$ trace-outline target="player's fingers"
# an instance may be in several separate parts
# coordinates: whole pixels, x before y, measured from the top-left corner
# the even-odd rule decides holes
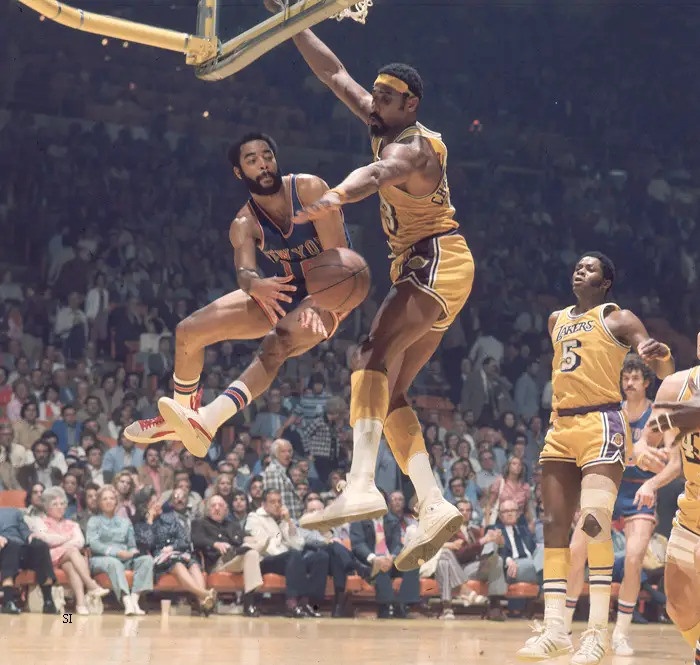
[[[273,279],[278,282],[281,283],[285,284],[294,279],[294,275],[287,275],[283,277],[279,276],[275,276]]]
[[[676,411],[685,407],[685,404],[682,402],[656,402],[653,406],[654,409],[663,409],[672,411]],[[663,420],[664,414],[659,414],[654,418]]]
[[[294,292],[298,289],[295,285],[287,284],[281,284],[277,287],[280,292],[284,291],[285,292]]]

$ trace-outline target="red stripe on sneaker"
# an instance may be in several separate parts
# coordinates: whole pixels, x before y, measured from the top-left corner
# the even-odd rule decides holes
[[[163,431],[161,432],[157,432],[153,434],[150,438],[155,439],[153,438],[167,436],[175,434],[175,431]]]
[[[212,439],[212,435],[209,434],[205,428],[200,425],[197,421],[192,418],[188,418],[189,423],[196,429],[203,433],[207,438],[210,443]]]

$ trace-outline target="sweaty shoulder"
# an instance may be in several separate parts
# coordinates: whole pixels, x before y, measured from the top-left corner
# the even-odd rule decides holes
[[[659,402],[664,401],[677,401],[681,391],[685,384],[691,370],[684,370],[675,373],[665,378],[662,382],[656,396],[655,401]]]
[[[562,310],[556,310],[550,314],[548,321],[548,327],[550,335],[552,334],[555,325]]]
[[[247,203],[238,212],[236,216],[231,222],[229,232],[229,237],[231,244],[235,247],[239,247],[248,239],[261,240],[259,225],[256,221]]]
[[[317,176],[309,174],[297,174],[296,181],[298,195],[302,204],[306,204],[315,201],[323,195],[329,188],[328,184],[321,178]]]

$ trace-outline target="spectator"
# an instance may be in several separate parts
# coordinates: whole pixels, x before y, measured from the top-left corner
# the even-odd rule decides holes
[[[3,592],[2,614],[19,614],[20,610],[15,603],[16,593],[14,586],[17,573],[23,569],[33,570],[36,574],[36,580],[41,589],[43,600],[43,614],[57,614],[58,612],[52,598],[52,588],[56,581],[48,546],[42,540],[34,538],[27,525],[20,510],[15,508],[0,508],[0,582]]]
[[[39,528],[38,524],[42,522],[45,515],[42,498],[45,488],[42,483],[37,482],[31,486],[30,490],[26,493],[25,502],[25,508],[23,512],[24,518],[31,531]]]
[[[104,273],[100,272],[94,276],[94,286],[87,292],[85,304],[85,313],[90,329],[90,338],[100,349],[105,347],[108,337],[109,293],[106,287],[106,277]]]
[[[83,356],[88,338],[88,321],[86,315],[80,308],[80,294],[72,291],[67,297],[67,305],[58,310],[54,327],[54,331],[61,344],[62,349],[66,358],[76,359]]]
[[[61,415],[63,406],[59,400],[59,391],[56,385],[52,384],[43,389],[42,399],[39,405],[39,419],[42,421],[52,423],[58,419]]]
[[[130,471],[124,469],[114,476],[112,485],[116,491],[117,495],[117,502],[116,515],[130,521],[133,519],[134,513],[133,497],[136,490],[134,480]]]
[[[120,406],[123,400],[124,394],[122,388],[117,386],[116,379],[114,374],[106,374],[102,380],[102,387],[94,392],[95,396],[101,401],[103,412],[107,414],[113,414],[114,410]]]
[[[207,589],[200,567],[192,553],[192,545],[184,527],[178,517],[172,513],[163,513],[156,491],[151,485],[138,490],[134,498],[135,511],[134,528],[137,546],[141,554],[151,554],[154,558],[154,576],[156,582],[164,573],[172,573],[181,585],[191,593],[198,600],[200,609],[207,615],[216,604],[216,591]]]
[[[408,617],[408,605],[419,603],[420,595],[419,570],[400,572],[393,565],[394,558],[402,549],[400,524],[396,517],[389,513],[382,519],[368,520],[352,523],[350,529],[350,537],[353,553],[361,562],[371,566],[376,590],[376,599],[378,603],[377,617],[381,619]],[[402,577],[401,585],[397,596],[395,596],[392,585],[392,578]]]
[[[279,388],[271,388],[265,396],[265,409],[258,412],[252,425],[250,431],[251,436],[259,436],[270,438],[274,436],[276,432],[282,428],[289,414],[282,406],[282,400]]]
[[[262,501],[264,490],[264,482],[262,476],[253,476],[249,488],[248,500],[249,506],[249,511],[253,511],[262,507]]]
[[[490,489],[493,483],[501,479],[499,475],[495,470],[495,458],[493,453],[488,446],[479,452],[479,462],[481,469],[476,475],[476,483],[479,490],[480,494],[487,497]],[[486,519],[489,519],[489,514],[485,513]]]
[[[57,449],[65,454],[69,449],[78,445],[82,431],[82,423],[78,422],[76,408],[69,404],[62,408],[61,415],[61,419],[54,422],[51,429],[58,436],[58,444]]]
[[[117,439],[117,445],[106,452],[102,466],[105,482],[112,482],[114,476],[128,466],[142,467],[144,463],[144,454],[141,448],[136,447],[134,443],[125,437],[122,428]]]
[[[85,401],[84,408],[82,408],[78,411],[77,416],[78,420],[82,422],[84,427],[86,426],[85,421],[90,420],[97,421],[99,427],[96,433],[108,431],[108,420],[103,412],[101,400],[96,395],[88,395]]]
[[[136,544],[134,529],[130,521],[117,515],[118,493],[112,485],[106,485],[96,493],[96,501],[99,507],[99,514],[92,515],[87,522],[87,543],[91,550],[90,569],[93,574],[103,572],[108,575],[111,587],[119,601],[123,604],[125,615],[142,615],[146,613],[139,606],[140,595],[153,589],[153,558],[148,554],[140,554]],[[133,584],[130,590],[125,574],[126,570],[134,570]]]
[[[13,424],[20,420],[23,406],[29,401],[30,388],[29,384],[26,380],[20,378],[14,380],[12,384],[13,393],[11,398],[7,404],[6,410],[7,418]]]
[[[525,516],[524,525],[534,521],[534,516],[530,510],[531,488],[525,481],[525,468],[521,460],[516,457],[511,457],[507,463],[502,478],[495,481],[490,487],[485,511],[486,515],[492,515],[492,509],[497,507],[507,500],[515,501],[518,511],[517,519],[520,520],[521,516]]]
[[[172,469],[162,465],[159,449],[156,445],[150,444],[146,449],[144,455],[144,464],[138,469],[139,477],[139,482],[141,486],[146,486],[153,487],[158,498],[163,492],[173,488],[174,476]]]
[[[67,472],[62,479],[62,488],[66,496],[66,508],[65,515],[66,519],[77,521],[78,514],[80,511],[80,507],[78,498],[79,486],[80,482],[78,476],[72,472]]]
[[[14,427],[9,423],[0,423],[0,461],[5,461],[9,463],[13,469],[20,467],[29,462],[32,452],[14,440]]]
[[[538,360],[532,359],[528,365],[527,371],[520,375],[515,384],[514,393],[514,398],[517,412],[520,417],[528,421],[539,413],[540,409],[541,393],[540,387],[536,380],[540,370],[540,366]]]
[[[244,491],[238,490],[233,492],[232,509],[229,518],[233,521],[238,522],[240,527],[244,529],[249,511],[248,498]]]
[[[42,483],[46,487],[52,487],[60,485],[62,476],[61,471],[56,467],[51,465],[52,449],[50,444],[42,439],[40,439],[33,444],[31,451],[34,458],[34,462],[23,466],[17,470],[17,479],[20,485],[27,491],[32,486],[38,482]]]
[[[497,530],[488,531],[484,535],[481,528],[472,524],[473,514],[473,506],[469,500],[460,500],[456,505],[464,518],[464,522],[459,531],[445,546],[439,556],[435,576],[441,590],[442,608],[442,619],[454,619],[452,607],[452,591],[471,579],[488,583],[488,598],[489,608],[486,619],[497,621],[504,619],[501,603],[507,592],[503,568],[503,563],[496,550],[496,546],[504,542]],[[481,604],[485,599],[472,591],[463,596],[467,604]]]
[[[218,572],[243,572],[244,583],[243,612],[245,616],[252,617],[260,616],[255,604],[255,591],[263,585],[259,552],[252,547],[252,543],[246,541],[245,531],[238,521],[228,518],[228,506],[221,496],[214,494],[206,502],[207,517],[195,519],[192,524],[192,540],[194,547],[202,556],[207,573]]]
[[[20,419],[14,423],[14,441],[28,450],[31,448],[35,441],[39,439],[47,429],[38,423],[38,408],[36,403],[32,401],[27,401],[21,408],[20,415]]]
[[[161,495],[161,502],[164,504],[169,501],[175,489],[183,489],[185,496],[185,502],[186,512],[190,521],[196,518],[201,517],[204,513],[204,507],[202,497],[197,493],[192,491],[190,477],[187,471],[183,470],[175,471],[174,478],[174,488],[172,491],[168,490]]]
[[[303,538],[297,529],[287,507],[283,505],[280,490],[265,488],[262,507],[249,514],[246,524],[246,529],[258,543],[267,543],[258,549],[262,555],[261,570],[263,574],[272,573],[285,575],[287,616],[294,618],[303,618],[309,616],[318,616],[318,612],[308,604],[309,598],[321,600],[324,596],[328,567],[327,555],[322,554],[305,560],[302,554]]]
[[[302,504],[295,491],[293,483],[287,473],[292,464],[293,451],[290,443],[283,439],[277,439],[273,442],[272,451],[272,460],[263,474],[263,484],[265,490],[276,490],[281,494],[283,504],[289,512],[292,519],[298,519],[301,515],[303,508]]]
[[[62,488],[56,487],[45,490],[42,496],[43,507],[46,514],[42,522],[38,523],[39,528],[33,532],[34,536],[42,540],[48,545],[53,566],[62,568],[66,574],[75,597],[76,613],[80,615],[86,615],[90,613],[86,604],[86,595],[88,600],[101,598],[109,593],[109,589],[102,588],[92,579],[87,563],[81,551],[85,545],[85,540],[78,524],[66,517],[67,498]]]
[[[94,444],[87,449],[86,454],[87,461],[86,472],[87,479],[92,482],[101,487],[105,484],[105,480],[102,466],[103,456],[102,448],[98,445]]]
[[[159,381],[172,375],[174,366],[174,360],[171,345],[171,339],[170,335],[162,335],[158,342],[158,353],[153,353],[149,354],[147,362],[148,366],[149,375],[158,377]]]
[[[347,410],[347,406],[341,398],[332,397],[327,400],[325,414],[307,421],[303,429],[304,453],[313,459],[316,471],[321,478],[326,478],[331,471],[339,466],[338,462],[341,455],[341,449],[339,443],[339,430],[344,416]]]
[[[329,396],[325,389],[326,381],[322,373],[316,372],[310,377],[308,386],[300,400],[300,406],[303,411],[304,419],[309,420],[322,416]]]
[[[84,534],[87,534],[87,526],[90,518],[98,514],[98,495],[100,487],[93,483],[91,482],[86,484],[81,502],[83,508],[82,512],[78,514],[78,522]]]
[[[189,473],[191,487],[192,491],[196,492],[200,497],[204,497],[208,484],[207,478],[195,469],[195,458],[190,452],[183,448],[180,452],[179,456],[181,468]],[[203,465],[206,469],[210,469],[205,461]]]

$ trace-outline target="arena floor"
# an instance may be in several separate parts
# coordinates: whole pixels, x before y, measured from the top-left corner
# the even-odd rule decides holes
[[[447,623],[428,619],[379,621],[373,619],[321,620],[293,621],[281,618],[249,619],[227,616],[204,618],[153,615],[141,618],[125,618],[114,613],[101,616],[79,617],[73,614],[72,623],[62,623],[61,617],[47,617],[42,615],[0,616],[0,662],[4,665],[169,665],[194,663],[198,665],[431,665],[508,665],[516,662],[513,653],[530,634],[527,622],[513,620],[499,625],[470,618]],[[616,665],[650,665],[666,662],[680,664],[690,662],[690,650],[671,626],[633,627],[633,635],[638,654],[633,658],[607,657],[604,662]],[[569,659],[560,657],[555,663],[564,665]],[[574,627],[579,634],[583,624]]]

